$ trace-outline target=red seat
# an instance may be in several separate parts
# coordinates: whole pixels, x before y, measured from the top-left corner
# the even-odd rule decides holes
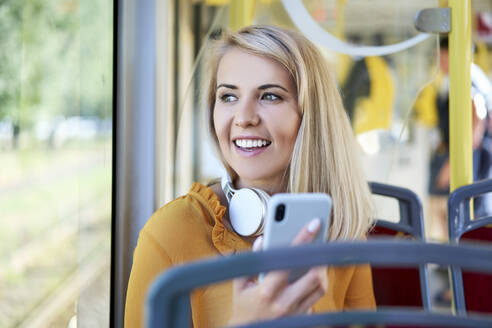
[[[466,271],[467,270],[462,270],[463,284],[466,308],[469,311],[492,313],[492,275]],[[492,242],[492,227],[482,227],[471,231],[470,231],[462,235],[461,241],[475,241]]]
[[[372,268],[373,284],[377,307],[388,306],[420,307],[425,310],[430,310],[430,300],[428,284],[428,273],[425,265],[421,265],[413,268],[397,267]],[[415,193],[408,189],[391,185],[376,183],[370,183],[371,190],[373,194],[397,200],[399,209],[399,217],[397,222],[380,219],[376,221],[376,225],[370,232],[368,238],[382,237],[393,238],[408,238],[423,241],[425,236],[423,220],[422,207],[419,197]]]
[[[421,290],[419,268],[388,268],[390,267],[381,268],[373,267],[372,270],[374,292],[377,306],[398,306],[423,307]],[[388,236],[396,236],[396,238],[413,238],[410,235],[382,227],[377,226],[371,231],[369,239],[373,235],[379,237]]]
[[[450,195],[448,203],[448,225],[450,242],[457,244],[461,243],[478,242],[488,242],[492,248],[492,217],[477,217],[473,219],[470,216],[471,210],[470,206],[471,200],[488,193],[492,192],[492,179],[488,179],[479,181],[469,185],[463,186],[458,188]],[[451,266],[451,278],[453,294],[453,303],[455,310],[458,315],[466,315],[467,311],[484,312],[492,313],[492,276],[479,273],[474,273]]]

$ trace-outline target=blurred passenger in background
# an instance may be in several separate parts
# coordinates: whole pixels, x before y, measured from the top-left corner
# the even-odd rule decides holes
[[[373,130],[381,129],[385,130],[389,130],[393,122],[393,115],[395,104],[396,85],[389,57],[377,56],[369,56],[361,58],[353,58],[354,62],[343,83],[342,92],[344,106],[352,123],[353,129],[356,135]],[[376,34],[373,38],[374,45],[379,46],[384,45],[384,39],[382,34]],[[353,37],[353,43],[361,43],[357,37]]]
[[[209,122],[211,133],[234,188],[257,188],[270,195],[281,192],[322,192],[330,194],[333,200],[333,210],[329,236],[329,240],[345,240],[364,239],[372,223],[372,198],[357,155],[357,146],[334,79],[318,49],[301,34],[280,28],[265,26],[250,26],[226,35],[216,42],[211,54],[208,105]],[[363,308],[375,308],[370,266],[315,267],[293,283],[288,283],[288,271],[269,272],[260,283],[253,277],[246,277],[196,290],[191,297],[193,327],[213,327],[242,324],[296,314]],[[222,256],[250,250],[254,241],[257,248],[261,248],[261,240],[256,233],[247,236],[237,233],[229,217],[227,197],[218,182],[209,187],[195,182],[189,193],[165,205],[152,216],[140,233],[127,293],[125,320],[125,327],[138,327],[142,325],[145,300],[149,285],[156,276],[173,266],[213,256]],[[310,242],[318,232],[320,225],[319,219],[315,219],[298,233],[294,244]]]
[[[440,240],[447,240],[447,215],[446,206],[449,193],[450,177],[449,150],[449,83],[448,72],[449,66],[448,41],[446,38],[441,40],[440,47],[440,65],[442,74],[436,99],[436,105],[438,116],[438,127],[440,134],[440,140],[432,156],[430,167],[429,192],[433,197],[432,201],[431,218],[434,222],[431,226],[431,236]],[[491,167],[492,163],[492,145],[491,141],[492,133],[489,111],[492,107],[492,88],[489,80],[480,68],[472,63],[471,73],[472,87],[471,93],[472,97],[472,135],[473,157],[473,177],[474,181],[480,180],[492,177]],[[474,200],[474,206],[475,216],[482,216],[492,211],[492,200],[490,194]]]

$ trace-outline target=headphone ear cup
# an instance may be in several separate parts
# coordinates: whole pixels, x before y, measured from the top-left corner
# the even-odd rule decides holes
[[[267,203],[267,199],[265,202],[265,196],[270,197],[266,193],[260,190],[251,188],[244,188],[235,192],[229,203],[229,215],[231,224],[234,230],[239,234],[243,236],[255,236],[261,234],[263,231],[263,227],[266,215]]]

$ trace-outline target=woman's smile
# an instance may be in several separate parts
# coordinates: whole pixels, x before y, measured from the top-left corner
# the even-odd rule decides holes
[[[265,138],[253,136],[241,136],[233,138],[233,143],[236,148],[239,155],[247,157],[255,156],[265,151],[271,145],[271,141]]]

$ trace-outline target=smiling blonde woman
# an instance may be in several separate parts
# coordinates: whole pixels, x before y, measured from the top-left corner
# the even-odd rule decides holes
[[[371,225],[371,195],[356,154],[356,144],[335,82],[323,57],[315,46],[298,33],[270,26],[250,26],[221,38],[214,45],[210,61],[211,76],[208,92],[209,120],[211,133],[218,147],[221,158],[236,188],[252,187],[261,189],[270,194],[281,192],[326,192],[333,198],[333,214],[329,240],[350,239],[363,239]],[[313,268],[297,281],[288,284],[288,272],[271,272],[259,283],[247,277],[194,291],[191,300],[193,327],[216,327],[304,313],[375,307],[370,266],[350,266],[341,268]],[[209,257],[251,250],[254,237],[242,237],[233,230],[229,221],[226,198],[219,184],[208,187],[195,182],[189,193],[165,205],[152,216],[140,233],[128,288],[125,319],[125,327],[140,327],[143,323],[143,306],[148,286],[157,275],[172,266]],[[299,232],[295,243],[309,243],[319,230],[319,221],[314,220]],[[261,237],[254,244],[261,248]]]

